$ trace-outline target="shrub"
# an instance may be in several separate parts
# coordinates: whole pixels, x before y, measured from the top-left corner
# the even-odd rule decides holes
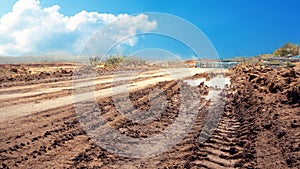
[[[296,65],[290,62],[289,63],[288,61],[286,66],[289,68],[292,68],[296,66]]]
[[[105,66],[116,66],[123,62],[124,61],[124,57],[122,56],[110,56],[105,62]]]

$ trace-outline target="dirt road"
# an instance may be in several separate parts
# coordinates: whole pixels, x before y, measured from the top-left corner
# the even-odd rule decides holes
[[[0,107],[1,105],[0,112],[1,122],[17,116],[23,116],[34,113],[44,111],[69,105],[74,102],[74,97],[82,99],[78,101],[84,101],[87,96],[92,93],[97,99],[108,97],[109,95],[122,93],[126,88],[130,88],[130,90],[135,90],[143,88],[149,85],[150,86],[159,82],[186,78],[187,77],[192,76],[196,73],[205,72],[205,70],[195,69],[184,69],[165,69],[158,71],[143,72],[137,75],[133,73],[121,73],[98,77],[92,77],[59,82],[37,84],[22,86],[16,86],[8,88],[0,89]],[[88,90],[75,96],[71,89],[76,88],[92,88],[94,87],[96,91]],[[134,83],[128,83],[128,81],[132,81]],[[113,86],[114,91],[111,90]]]
[[[199,91],[198,101],[202,103],[200,107],[190,107],[198,113],[191,127],[177,144],[169,149],[154,156],[146,158],[133,158],[121,156],[106,150],[95,142],[83,128],[82,119],[78,119],[78,112],[75,112],[73,87],[81,89],[76,95],[76,100],[84,102],[92,94],[96,97],[97,107],[96,111],[88,112],[83,110],[84,120],[88,122],[91,131],[99,131],[104,124],[98,121],[97,117],[102,116],[110,127],[124,135],[133,138],[149,138],[164,132],[168,126],[172,125],[180,115],[181,107],[180,92],[185,83],[176,80],[190,77],[197,73],[203,73],[208,70],[191,69],[187,72],[180,69],[172,69],[157,71],[149,71],[135,75],[133,79],[128,73],[123,74],[102,76],[95,79],[82,79],[27,85],[23,85],[0,89],[0,114],[1,118],[0,125],[0,159],[2,168],[236,168],[264,168],[268,165],[280,165],[280,168],[299,167],[299,125],[299,106],[295,103],[277,103],[273,110],[279,110],[286,109],[286,116],[279,114],[276,121],[269,119],[272,123],[269,128],[267,117],[258,113],[258,106],[263,111],[262,107],[266,106],[266,111],[270,113],[270,105],[276,103],[269,99],[263,97],[260,102],[253,102],[259,95],[254,86],[260,87],[264,84],[249,82],[249,76],[241,69],[232,70],[232,84],[222,93],[227,95],[221,119],[211,136],[203,143],[199,143],[199,137],[203,130],[208,115],[219,116],[221,111],[217,109],[210,114],[210,107],[214,103],[206,100],[209,89],[203,84],[192,87],[193,90]],[[136,123],[120,114],[113,101],[112,94],[125,97],[124,88],[130,87],[129,97],[133,107],[125,104],[124,109],[151,110],[150,102],[148,97],[154,89],[159,89],[164,93],[166,101],[165,109],[159,118],[146,123]],[[294,147],[288,148],[280,148],[284,141],[288,141]],[[264,135],[271,138],[276,137],[276,143],[272,144]],[[263,70],[257,70],[256,77],[260,77]],[[289,126],[282,128],[284,120],[288,122]],[[185,97],[192,99],[195,96],[191,93]],[[159,103],[159,97],[154,97],[154,102]],[[264,149],[274,152],[274,154],[268,154]],[[246,68],[255,72],[255,69]],[[282,152],[288,154],[283,156]],[[263,157],[273,157],[268,159]],[[295,78],[299,78],[298,74]]]
[[[97,149],[101,150],[85,133],[78,122],[73,106],[74,98],[73,88],[88,89],[92,86],[97,90],[93,94],[97,98],[100,109],[104,112],[109,109],[109,113],[105,113],[105,117],[109,122],[111,126],[115,125],[120,126],[130,124],[130,121],[120,122],[123,117],[114,110],[113,103],[111,99],[111,94],[122,94],[125,88],[130,88],[133,104],[141,109],[147,109],[147,97],[152,88],[160,88],[167,94],[168,98],[171,102],[168,106],[168,113],[164,113],[159,122],[155,122],[145,125],[144,128],[148,128],[148,135],[162,131],[165,126],[172,123],[178,112],[178,97],[179,86],[175,80],[182,79],[192,76],[196,73],[202,73],[206,70],[194,69],[165,69],[158,71],[150,71],[132,75],[127,73],[103,76],[95,78],[89,78],[38,84],[16,86],[0,89],[1,97],[0,96],[1,104],[0,112],[1,118],[1,149],[1,153],[2,167],[19,168],[28,168],[28,166],[57,168],[66,167],[77,167],[81,165],[79,162],[83,152],[87,148],[93,146]],[[74,97],[79,98],[83,101],[91,93],[90,89],[85,92],[80,93]],[[119,166],[127,165],[127,162],[122,160],[121,157]],[[118,156],[109,153],[103,149],[101,154],[106,153],[112,156]],[[133,125],[131,129],[136,130],[141,126]],[[138,131],[128,133],[136,135]],[[113,167],[113,165],[104,165],[108,167]],[[97,167],[103,164],[98,162]],[[126,83],[129,79],[132,83]],[[103,158],[104,161],[108,159]]]

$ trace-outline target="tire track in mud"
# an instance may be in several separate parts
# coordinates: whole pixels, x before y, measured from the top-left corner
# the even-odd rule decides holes
[[[86,116],[82,114],[82,117],[89,122],[92,130],[96,130],[96,128],[100,127],[97,120],[97,117],[102,116],[107,120],[107,124],[112,128],[120,131],[121,133],[128,134],[128,136],[137,137],[141,135],[145,136],[149,136],[148,134],[146,135],[137,132],[148,130],[154,126],[159,126],[159,124],[164,127],[171,123],[173,119],[179,111],[173,112],[171,107],[178,106],[178,104],[171,100],[175,93],[178,92],[179,85],[174,81],[168,82],[162,82],[158,84],[148,88],[142,90],[142,92],[138,91],[131,93],[131,100],[134,105],[134,109],[126,109],[129,111],[133,112],[137,110],[136,108],[145,110],[149,109],[150,105],[148,102],[148,96],[151,89],[157,88],[161,88],[166,94],[170,102],[167,108],[166,114],[165,112],[160,119],[155,120],[151,123],[147,123],[146,125],[139,125],[139,123],[133,122],[131,120],[127,119],[121,114],[118,111],[114,106],[113,101],[111,97],[104,100],[99,100],[98,105],[99,111],[89,112],[85,112]],[[126,104],[125,100],[124,102],[119,104]],[[165,122],[169,122],[165,124],[160,124]],[[134,127],[138,127],[138,129],[133,129]],[[127,132],[124,131],[127,130]]]
[[[2,134],[7,138],[2,138],[0,142],[4,142],[4,140],[12,140],[10,141],[6,141],[7,150],[1,146],[1,160],[5,160],[3,164],[17,167],[28,164],[27,161],[31,161],[37,159],[44,154],[53,152],[55,148],[62,146],[66,146],[62,142],[72,142],[72,145],[81,145],[73,143],[74,137],[78,136],[85,134],[83,130],[80,127],[72,109],[72,107],[68,106],[59,109],[38,113],[31,116],[22,118],[17,120],[10,123],[11,127],[13,127],[13,125],[22,124],[26,121],[31,123],[24,126],[20,126],[22,129],[21,131],[8,130],[7,126],[3,129]],[[9,131],[9,133],[15,133],[11,134],[5,133],[5,129]],[[31,127],[30,129],[26,128],[27,125]],[[42,142],[44,146],[39,146]],[[29,152],[25,150],[33,149]],[[23,129],[28,129],[25,132]],[[48,145],[44,143],[49,142]],[[85,136],[87,140],[89,139]]]
[[[73,109],[70,107],[65,107],[57,110],[53,110],[45,112],[35,114],[34,118],[31,122],[32,124],[27,124],[32,127],[26,131],[23,130],[18,134],[14,131],[17,136],[10,136],[3,131],[3,135],[8,136],[2,140],[14,140],[13,144],[8,143],[6,150],[1,147],[2,160],[12,160],[12,163],[7,162],[6,165],[11,165],[15,162],[16,166],[20,166],[25,161],[32,160],[38,158],[38,156],[41,156],[47,152],[52,152],[55,148],[60,146],[62,141],[66,141],[71,142],[67,139],[71,138],[73,141],[72,137],[77,135],[81,135],[84,133],[80,127],[77,123],[76,116],[72,113],[68,113]],[[19,123],[21,124],[25,121],[30,121],[27,116],[27,118],[19,119],[21,120],[12,123],[11,125]],[[38,146],[37,143],[44,142],[42,143],[48,142],[53,144],[48,145]],[[30,148],[33,149],[31,152],[23,151]],[[3,156],[3,154],[7,153],[9,152],[10,156]],[[22,126],[22,128],[27,129],[26,126]],[[18,154],[17,156],[13,157],[13,154]],[[33,124],[37,126],[34,129]],[[45,123],[43,122],[48,122],[48,121],[52,123]],[[41,126],[40,126],[42,122],[44,124]],[[51,139],[54,134],[55,137]],[[40,147],[36,149],[34,147]],[[28,141],[23,141],[25,139]],[[42,119],[43,116],[45,119]],[[78,130],[80,131],[78,134]]]
[[[67,121],[74,121],[75,117],[74,115],[68,113],[70,107],[63,109],[59,110],[58,116],[55,118],[56,114],[49,118],[48,113],[44,114],[47,118],[41,119],[43,120],[35,119],[31,123],[33,124],[28,124],[32,129],[26,131],[26,126],[22,126],[22,128],[18,130],[18,126],[14,126],[18,132],[20,132],[16,136],[4,139],[6,140],[10,140],[10,143],[6,142],[8,149],[1,148],[2,154],[2,158],[4,156],[6,160],[3,162],[7,165],[13,166],[13,164],[17,165],[16,167],[22,164],[35,159],[48,151],[54,149],[57,143],[57,139],[64,138],[70,133],[72,137],[79,129],[74,129],[75,123],[70,123]],[[25,129],[24,133],[21,132]],[[9,134],[4,133],[8,136]],[[55,111],[51,113],[56,113]],[[14,123],[10,124],[14,125]],[[67,115],[63,114],[66,113]]]
[[[243,158],[242,140],[238,138],[237,131],[241,127],[240,122],[233,118],[232,113],[228,112],[224,115],[213,135],[203,144],[199,144],[198,138],[203,126],[208,111],[206,106],[206,108],[199,110],[199,114],[197,119],[195,122],[193,127],[182,142],[170,150],[156,157],[145,160],[122,157],[109,153],[102,149],[95,149],[93,145],[88,149],[78,155],[74,160],[74,168],[83,167],[91,168],[96,166],[101,167],[111,166],[107,168],[118,168],[126,166],[133,166],[137,168],[233,168],[238,167]],[[127,128],[127,130],[123,130],[121,134],[126,134],[132,137],[148,137],[157,132],[161,132],[165,125],[163,117],[158,125],[162,126],[160,130],[150,132],[144,129],[154,125],[150,125],[143,128],[138,124],[125,125],[129,122],[123,124],[118,120],[114,120],[117,122],[111,122],[112,126],[120,124],[116,129],[122,129]],[[108,101],[106,100],[104,105],[102,106],[104,110],[111,112],[112,106],[108,106]],[[99,157],[95,154],[99,154],[108,161],[104,162],[99,162]],[[169,123],[172,123],[172,119],[176,118],[176,116],[165,118]],[[112,156],[114,160],[110,161],[108,158]],[[129,130],[135,127],[139,130]],[[173,110],[171,113],[176,114]],[[141,131],[138,133],[135,131]]]
[[[33,166],[40,168],[47,166],[50,168],[78,168],[82,167],[93,168],[126,168],[130,167],[135,168],[230,168],[239,167],[246,155],[242,147],[247,143],[246,134],[251,126],[241,122],[234,115],[234,110],[229,109],[224,112],[223,117],[213,135],[205,142],[201,144],[197,141],[204,124],[208,111],[208,102],[206,106],[200,109],[196,120],[191,129],[187,134],[182,141],[168,151],[151,158],[143,159],[135,159],[124,157],[108,152],[100,147],[88,137],[79,122],[72,106],[66,106],[59,108],[37,113],[17,119],[8,121],[7,123],[0,123],[1,135],[5,136],[0,138],[0,159],[2,163],[2,168],[26,168]],[[85,112],[89,118],[94,130],[101,127],[97,122],[96,118],[101,110],[101,115],[104,116],[110,126],[125,135],[138,138],[150,137],[163,131],[166,126],[170,125],[177,116],[180,103],[179,94],[180,90],[178,82],[169,81],[164,82],[130,93],[130,99],[135,108],[145,110],[149,110],[150,105],[148,100],[149,92],[155,88],[160,88],[166,95],[168,104],[165,111],[158,120],[144,124],[134,123],[129,120],[124,118],[114,107],[111,97],[98,100],[98,104],[99,112]],[[199,98],[203,103],[205,98]],[[199,87],[199,91],[204,89]]]

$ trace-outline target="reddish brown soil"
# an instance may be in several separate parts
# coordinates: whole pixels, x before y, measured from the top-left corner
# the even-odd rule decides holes
[[[228,96],[232,101],[226,106],[226,110],[230,110],[234,112],[234,117],[242,124],[240,128],[245,133],[239,133],[239,137],[246,141],[240,143],[244,149],[243,155],[243,161],[236,165],[245,168],[300,168],[300,91],[300,73],[294,69],[282,68],[272,69],[268,67],[258,66],[238,66],[232,70],[233,72],[231,79],[232,83],[231,88],[235,93]]]
[[[203,127],[210,103],[199,97],[199,101],[207,104],[199,110],[195,122],[182,141],[167,151],[150,158],[134,158],[124,157],[111,153],[100,147],[83,130],[74,110],[74,106],[70,105],[13,119],[0,123],[0,168],[300,168],[300,116],[299,101],[300,89],[299,72],[284,68],[278,70],[257,66],[238,66],[230,71],[231,85],[225,93],[227,97],[223,116],[212,136],[206,142],[199,144],[198,138]],[[180,104],[180,87],[181,81],[166,81],[130,93],[130,98],[135,108],[142,110],[148,110],[150,105],[147,95],[155,88],[159,88],[165,93],[167,101],[166,109],[160,118],[149,123],[139,124],[124,118],[116,109],[111,97],[97,100],[98,106],[109,125],[123,134],[135,138],[147,138],[161,132],[177,118]],[[72,94],[70,90],[58,93],[51,93],[45,97],[37,96],[40,100]],[[89,117],[96,130],[99,126],[96,119],[100,112],[94,111]],[[208,88],[202,84],[195,88],[203,95],[208,93]],[[15,100],[14,104],[23,103],[29,101],[24,98]],[[208,75],[197,75],[201,77],[209,78]],[[9,104],[2,102],[3,105]]]
[[[0,87],[5,87],[30,84],[35,84],[49,82],[54,82],[63,80],[72,79],[73,72],[73,68],[77,65],[73,63],[35,63],[31,64],[0,64]]]

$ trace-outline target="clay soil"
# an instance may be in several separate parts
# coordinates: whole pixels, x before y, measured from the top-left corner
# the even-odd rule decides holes
[[[131,158],[112,153],[101,147],[89,136],[83,128],[75,111],[74,104],[63,103],[55,105],[56,108],[24,110],[20,108],[15,110],[25,114],[21,115],[11,109],[20,105],[27,108],[34,104],[38,105],[53,100],[72,96],[72,88],[55,90],[59,87],[66,87],[71,84],[74,73],[72,66],[66,67],[60,66],[52,71],[46,70],[33,72],[35,66],[2,65],[0,97],[1,110],[5,111],[12,110],[1,115],[0,128],[0,168],[217,168],[300,168],[300,75],[298,69],[280,68],[275,69],[261,66],[238,65],[225,75],[231,77],[231,83],[222,94],[226,95],[224,113],[213,134],[203,143],[199,143],[198,138],[205,124],[211,102],[204,99],[210,88],[202,84],[191,88],[200,92],[199,100],[203,106],[197,108],[198,114],[190,130],[185,134],[184,138],[173,147],[163,153],[147,158]],[[154,89],[160,89],[166,96],[166,108],[158,119],[142,124],[134,122],[123,117],[115,107],[112,96],[107,95],[97,99],[97,111],[90,113],[88,121],[94,126],[92,130],[96,130],[104,125],[96,120],[100,110],[107,124],[124,135],[134,138],[146,138],[151,137],[162,132],[178,118],[180,107],[180,92],[183,86],[187,85],[181,80],[173,80],[164,74],[148,71],[142,76],[132,80],[132,83],[139,84],[145,82],[146,84],[130,92],[129,97],[135,109],[144,110],[150,110],[149,93]],[[105,81],[110,78],[111,71],[101,70],[97,78],[99,82],[94,90],[104,91],[117,84]],[[192,79],[205,77],[210,80],[209,74],[197,73]],[[76,79],[84,84],[85,79]],[[126,97],[121,92],[119,98]],[[192,93],[186,97],[194,98]],[[126,81],[121,81],[118,85],[122,85]],[[49,75],[41,75],[42,71]],[[90,86],[82,86],[88,90]],[[14,95],[18,97],[9,97]]]

